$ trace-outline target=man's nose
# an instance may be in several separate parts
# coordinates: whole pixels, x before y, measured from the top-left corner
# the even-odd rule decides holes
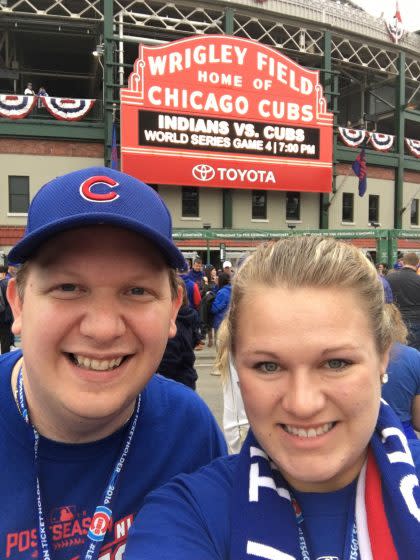
[[[117,303],[109,300],[103,301],[98,299],[90,302],[82,319],[80,327],[80,331],[84,336],[95,339],[102,342],[110,341],[123,335],[126,329],[126,325],[122,314]]]

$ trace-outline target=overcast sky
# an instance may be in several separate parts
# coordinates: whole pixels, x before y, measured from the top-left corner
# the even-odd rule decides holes
[[[401,17],[404,28],[408,31],[420,30],[420,0],[399,0],[399,5]],[[353,3],[361,7],[374,16],[379,18],[383,12],[385,19],[392,18],[395,14],[396,0],[352,0]]]

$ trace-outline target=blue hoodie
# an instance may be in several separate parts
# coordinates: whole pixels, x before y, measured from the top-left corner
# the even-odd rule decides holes
[[[228,309],[230,303],[231,295],[231,285],[227,284],[220,289],[217,293],[212,305],[211,311],[214,315],[214,320],[213,325],[215,329],[218,329]]]

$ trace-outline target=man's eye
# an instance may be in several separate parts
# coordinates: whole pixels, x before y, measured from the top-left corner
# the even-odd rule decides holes
[[[256,368],[264,373],[274,373],[278,371],[279,367],[277,363],[273,362],[261,362],[257,364]]]
[[[77,289],[76,286],[76,285],[69,283],[64,283],[66,284],[61,284],[58,288],[62,291],[69,292],[73,292]]]
[[[137,296],[140,295],[144,295],[145,293],[145,289],[141,287],[134,287],[130,289],[130,293]]]
[[[326,362],[327,367],[330,369],[334,369],[336,370],[343,369],[352,363],[347,360],[341,359],[331,359]]]

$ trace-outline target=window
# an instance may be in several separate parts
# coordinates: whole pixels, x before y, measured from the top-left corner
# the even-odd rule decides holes
[[[369,195],[369,202],[368,221],[371,222],[379,222],[379,195]]]
[[[411,202],[410,215],[410,224],[413,225],[419,225],[419,199],[418,199],[413,198]]]
[[[29,176],[9,176],[9,213],[27,213],[29,206]]]
[[[354,193],[343,193],[342,202],[342,222],[354,222]]]
[[[267,220],[267,195],[266,191],[262,190],[252,190],[252,219],[260,219]]]
[[[300,192],[286,192],[286,220],[300,220]]]
[[[197,187],[182,187],[182,217],[199,217],[199,192]]]

